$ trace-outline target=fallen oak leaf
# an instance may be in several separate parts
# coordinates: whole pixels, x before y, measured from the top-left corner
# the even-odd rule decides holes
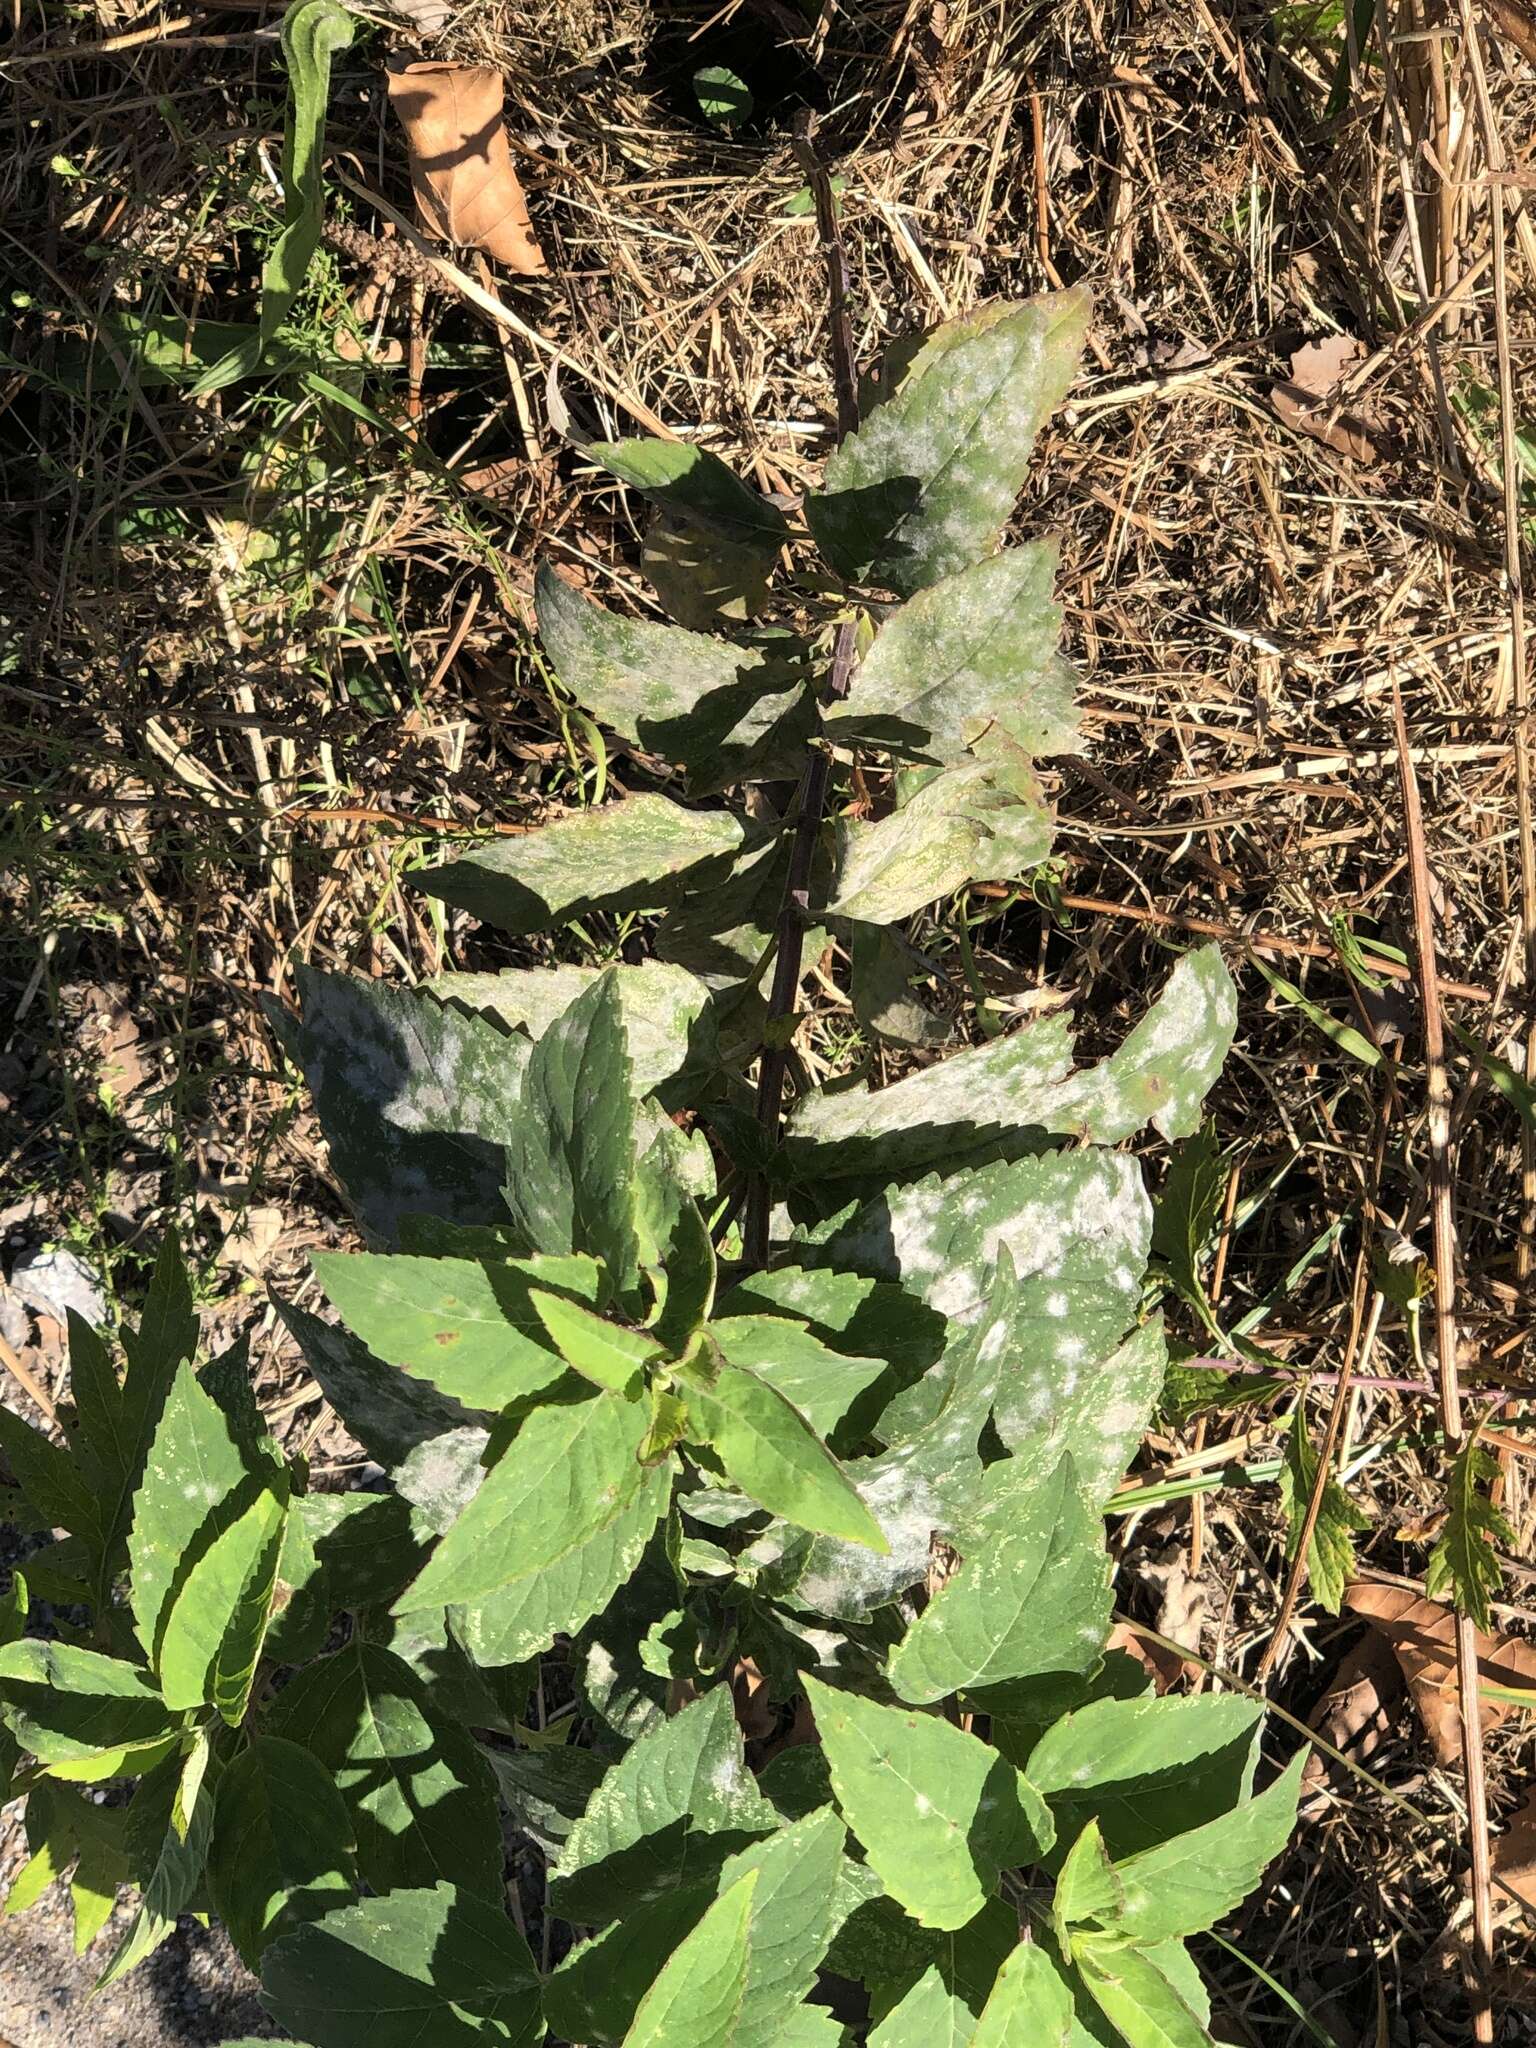
[[[1331,395],[1346,373],[1365,357],[1362,345],[1351,336],[1336,335],[1303,346],[1291,355],[1290,379],[1273,384],[1270,396],[1276,413],[1290,427],[1365,465],[1376,462],[1387,452],[1388,440],[1365,418],[1355,411],[1335,410]]]
[[[1345,1593],[1345,1605],[1381,1630],[1394,1649],[1430,1742],[1441,1763],[1454,1764],[1461,1754],[1461,1731],[1456,1695],[1455,1611],[1447,1604],[1426,1599],[1405,1589],[1366,1581],[1354,1581]],[[1485,1734],[1514,1712],[1516,1702],[1499,1697],[1488,1688],[1518,1691],[1536,1689],[1536,1644],[1505,1633],[1494,1637],[1475,1629],[1474,1635],[1482,1702],[1479,1716]]]
[[[1380,1629],[1368,1629],[1342,1658],[1330,1684],[1310,1715],[1308,1726],[1334,1749],[1363,1765],[1390,1734],[1396,1723],[1396,1709],[1405,1694],[1403,1670],[1386,1635]],[[1339,1767],[1325,1751],[1314,1747],[1303,1770],[1303,1795],[1316,1793]]]
[[[476,247],[521,275],[541,274],[547,267],[532,226],[502,120],[504,85],[501,74],[491,68],[447,63],[392,63],[387,74],[389,97],[405,133],[417,206],[428,231],[455,243]]]

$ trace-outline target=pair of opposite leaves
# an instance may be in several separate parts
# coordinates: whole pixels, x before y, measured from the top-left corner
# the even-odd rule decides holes
[[[414,190],[422,219],[439,237],[477,248],[519,274],[541,274],[547,267],[531,224],[524,194],[514,169],[502,117],[503,78],[495,69],[449,63],[392,63],[386,77],[391,103],[406,135]]]

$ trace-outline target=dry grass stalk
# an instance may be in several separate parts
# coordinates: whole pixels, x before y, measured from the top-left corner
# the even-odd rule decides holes
[[[1434,892],[1426,851],[1417,779],[1410,755],[1401,695],[1394,691],[1393,712],[1400,755],[1404,822],[1408,842],[1426,1069],[1436,1340],[1442,1423],[1448,1456],[1455,1457],[1464,1439],[1458,1361],[1457,1300],[1457,1249],[1454,1217],[1455,1171],[1451,1148],[1450,1105],[1434,925]],[[1489,1990],[1493,1964],[1493,1922],[1488,1801],[1479,1696],[1477,1633],[1473,1619],[1458,1607],[1455,1623],[1457,1685],[1471,1865],[1473,1936],[1470,1960],[1474,2039],[1483,2044],[1494,2042],[1494,2020]]]

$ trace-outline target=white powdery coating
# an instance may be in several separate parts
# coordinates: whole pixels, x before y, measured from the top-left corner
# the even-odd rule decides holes
[[[890,1554],[885,1557],[861,1545],[821,1537],[812,1545],[806,1569],[793,1589],[793,1603],[823,1613],[870,1612],[925,1576],[934,1532],[943,1525],[943,1512],[936,1489],[903,1457],[880,1461],[879,1468],[861,1475],[858,1465],[844,1468],[887,1539]]]
[[[1012,1035],[959,1053],[875,1093],[815,1091],[801,1099],[791,1119],[791,1134],[822,1142],[887,1135],[914,1127],[961,1123],[1010,1129],[1035,1121],[1030,1107],[1037,1094],[1069,1070],[1073,1038],[1064,1020],[1055,1016],[1030,1025]]]

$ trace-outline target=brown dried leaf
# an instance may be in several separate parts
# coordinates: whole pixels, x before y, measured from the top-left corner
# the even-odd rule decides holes
[[[503,78],[490,68],[443,63],[416,62],[391,66],[387,76],[390,99],[406,135],[417,205],[429,230],[441,238],[476,247],[521,275],[543,273],[547,266],[531,225],[523,192],[513,167],[502,118]]]
[[[1493,1874],[1532,1912],[1536,1912],[1536,1791],[1533,1791],[1511,1818],[1505,1833],[1494,1843],[1492,1857]],[[1507,1906],[1509,1902],[1505,1894],[1496,1893],[1496,1903]]]
[[[1343,1658],[1327,1690],[1314,1709],[1308,1725],[1327,1742],[1363,1764],[1392,1731],[1396,1721],[1396,1708],[1406,1690],[1403,1674],[1390,1643],[1382,1632],[1373,1630],[1362,1636]],[[1337,1766],[1322,1750],[1313,1749],[1303,1770],[1303,1793],[1317,1789]]]
[[[1536,8],[1531,7],[1530,0],[1484,0],[1485,11],[1496,34],[1513,45],[1529,62],[1536,64]]]
[[[1288,425],[1362,464],[1375,463],[1386,451],[1386,437],[1359,412],[1335,409],[1332,394],[1341,380],[1364,356],[1363,346],[1352,336],[1336,335],[1304,346],[1292,355],[1290,380],[1273,385],[1270,398],[1279,417]]]
[[[1380,1629],[1393,1647],[1437,1758],[1452,1764],[1460,1757],[1461,1733],[1456,1691],[1454,1611],[1446,1604],[1425,1599],[1405,1589],[1356,1580],[1345,1593],[1345,1605]],[[1479,1673],[1484,1684],[1521,1689],[1536,1688],[1536,1644],[1507,1634],[1491,1637],[1479,1630],[1474,1633]],[[1483,1699],[1479,1716],[1485,1733],[1500,1724],[1514,1709],[1502,1701]]]
[[[1169,1649],[1144,1637],[1126,1623],[1116,1623],[1105,1645],[1106,1651],[1120,1650],[1142,1664],[1153,1680],[1156,1693],[1160,1696],[1166,1694],[1186,1673],[1197,1669]]]

